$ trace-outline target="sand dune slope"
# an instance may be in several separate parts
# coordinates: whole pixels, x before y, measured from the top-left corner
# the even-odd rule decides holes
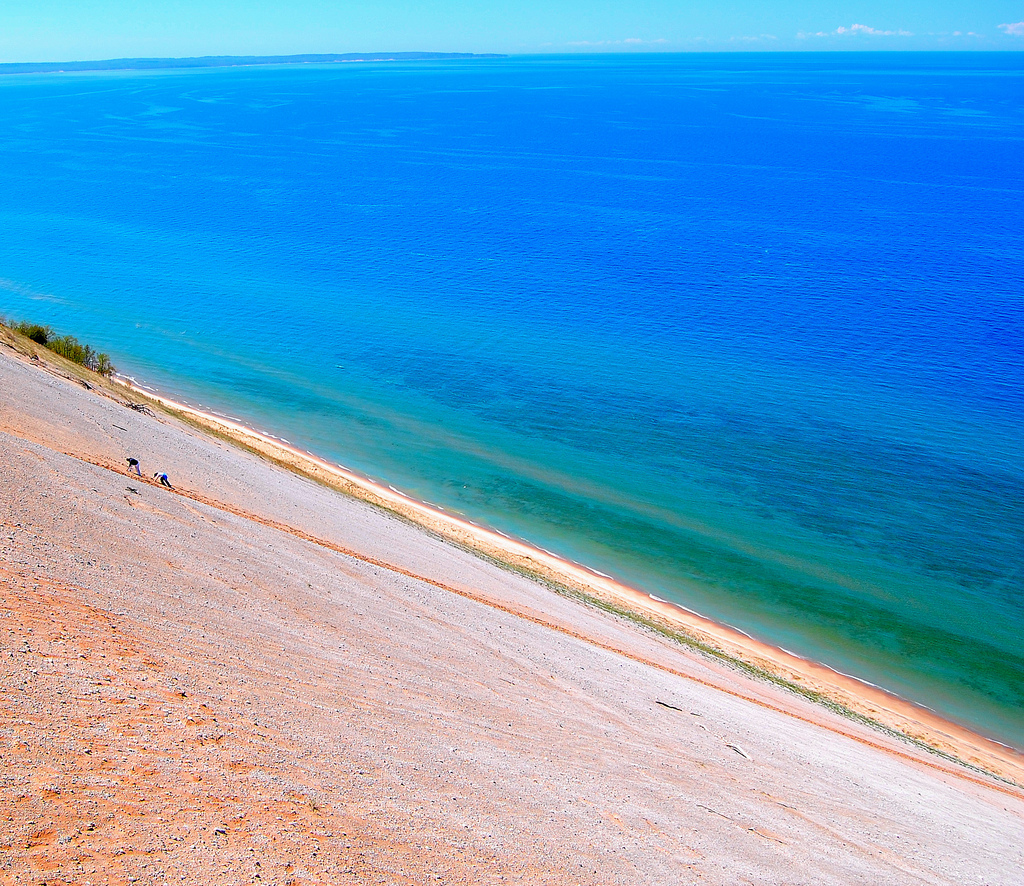
[[[141,414],[11,357],[0,358],[0,882],[24,883],[899,884],[1019,883],[1024,864],[1024,795],[731,671],[454,548],[382,513],[208,438],[168,418]],[[128,453],[143,458],[143,468],[167,470],[179,490],[174,493],[116,470]]]

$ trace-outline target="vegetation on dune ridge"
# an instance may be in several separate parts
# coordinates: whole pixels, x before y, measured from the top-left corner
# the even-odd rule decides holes
[[[62,357],[106,377],[110,377],[116,371],[107,354],[94,351],[91,346],[81,343],[71,335],[58,336],[51,327],[27,322],[9,322],[0,316],[0,325],[8,326],[11,330],[30,339]]]

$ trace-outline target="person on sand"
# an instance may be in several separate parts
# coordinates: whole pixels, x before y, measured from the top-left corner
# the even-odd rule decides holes
[[[173,488],[170,484],[167,473],[157,472],[153,476],[164,486],[168,488]]]
[[[128,465],[128,471],[129,473],[133,471],[140,476],[142,477],[138,459],[129,456],[126,460]]]

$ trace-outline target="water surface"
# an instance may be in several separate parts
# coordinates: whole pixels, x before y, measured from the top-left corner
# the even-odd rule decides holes
[[[1017,747],[1024,747],[1024,224],[1024,58],[1019,54],[885,54],[517,58],[487,61],[4,76],[0,82],[0,313],[50,323],[110,352],[121,369],[185,399],[236,416],[373,477],[920,702]]]

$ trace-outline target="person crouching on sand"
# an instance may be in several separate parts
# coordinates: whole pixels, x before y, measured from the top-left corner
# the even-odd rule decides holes
[[[134,472],[142,477],[138,459],[129,456],[126,460],[128,465],[128,473]]]
[[[153,476],[164,486],[168,488],[173,488],[170,483],[168,477],[167,473],[156,472]]]

